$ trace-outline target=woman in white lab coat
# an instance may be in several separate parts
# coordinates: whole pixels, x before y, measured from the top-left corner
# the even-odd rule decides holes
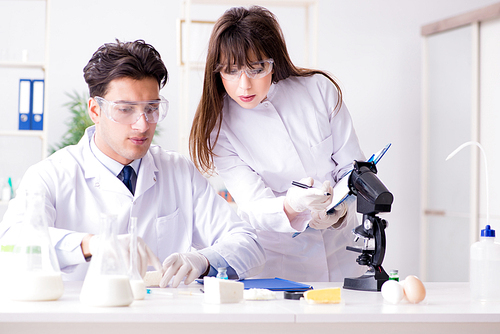
[[[190,139],[191,156],[197,168],[204,172],[218,171],[237,204],[239,214],[256,228],[259,240],[266,250],[267,262],[259,277],[277,277],[299,281],[342,281],[344,277],[360,276],[366,269],[355,262],[357,254],[344,249],[353,239],[351,231],[358,224],[354,202],[338,206],[335,214],[327,215],[326,210],[332,199],[324,193],[332,193],[332,187],[355,160],[364,160],[349,112],[343,103],[339,85],[326,72],[294,67],[289,57],[282,32],[274,15],[265,8],[254,6],[249,8],[231,8],[216,22],[209,44],[202,97],[193,122]],[[291,186],[293,180],[301,181],[315,188],[305,189]]]

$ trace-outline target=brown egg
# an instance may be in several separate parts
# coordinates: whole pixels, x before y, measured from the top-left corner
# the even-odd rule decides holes
[[[409,274],[404,281],[404,292],[407,299],[410,303],[418,303],[425,299],[426,294],[426,290],[424,284],[415,276]]]

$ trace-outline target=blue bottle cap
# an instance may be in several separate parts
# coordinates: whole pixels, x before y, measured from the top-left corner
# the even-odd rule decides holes
[[[495,237],[495,230],[491,229],[490,225],[486,225],[485,229],[481,230],[481,237]]]

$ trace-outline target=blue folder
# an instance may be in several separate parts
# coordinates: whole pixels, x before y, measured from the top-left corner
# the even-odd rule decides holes
[[[244,289],[258,288],[259,289],[266,289],[274,291],[306,291],[312,289],[313,287],[309,285],[296,282],[279,278],[271,278],[269,279],[246,279],[240,280],[244,285]],[[197,282],[203,284],[203,280],[198,278]]]
[[[312,286],[292,281],[279,278],[272,279],[244,279],[239,281],[244,283],[244,288],[247,289],[255,288],[266,289],[274,291],[305,291],[309,290],[313,288]]]

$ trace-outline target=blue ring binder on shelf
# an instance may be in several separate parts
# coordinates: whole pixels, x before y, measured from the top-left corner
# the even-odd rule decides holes
[[[32,83],[32,113],[31,126],[31,130],[43,130],[43,125],[44,103],[44,80],[38,79],[36,80],[32,80],[31,85]]]
[[[44,79],[20,79],[19,86],[19,130],[43,130],[44,99]]]
[[[19,130],[30,130],[31,128],[30,119],[31,121],[31,80],[27,79],[20,79],[19,84]]]

